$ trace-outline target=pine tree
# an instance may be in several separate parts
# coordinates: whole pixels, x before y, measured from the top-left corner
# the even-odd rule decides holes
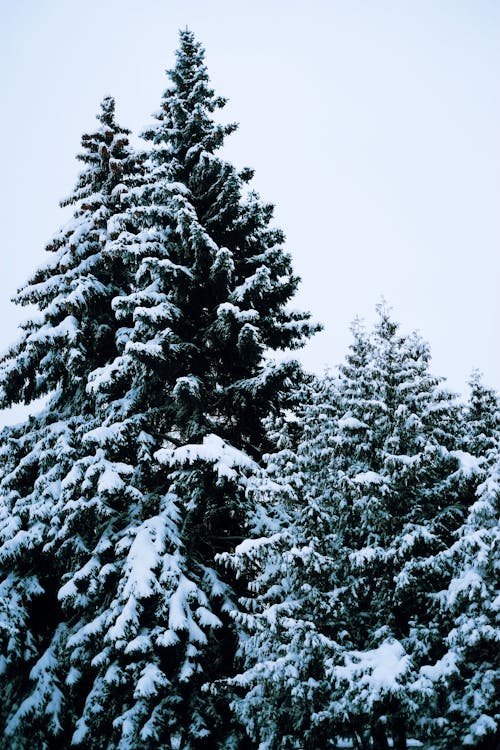
[[[107,97],[102,102],[97,132],[82,137],[83,152],[77,157],[86,165],[71,196],[62,203],[76,206],[73,218],[46,246],[53,256],[16,295],[17,304],[35,304],[40,314],[24,324],[21,339],[2,358],[0,389],[2,407],[44,396],[49,398],[47,408],[26,423],[4,431],[1,491],[2,511],[0,559],[1,572],[0,621],[2,704],[0,710],[4,727],[2,747],[23,748],[35,742],[46,747],[44,736],[63,732],[64,686],[56,666],[65,627],[56,595],[63,570],[49,549],[54,539],[54,521],[60,506],[60,486],[79,454],[79,435],[93,417],[85,389],[89,373],[113,357],[116,324],[110,300],[127,289],[126,274],[118,258],[111,261],[105,253],[107,221],[120,210],[120,198],[136,168],[128,140],[128,132],[115,123],[113,98]]]
[[[465,416],[467,433],[465,449],[474,456],[487,458],[495,455],[494,450],[497,446],[500,439],[500,406],[497,393],[483,383],[481,373],[474,369],[469,382],[470,394]]]
[[[465,746],[491,750],[497,747],[500,737],[500,666],[498,657],[500,636],[499,598],[498,594],[500,529],[499,520],[500,478],[498,417],[498,400],[494,391],[484,386],[475,372],[471,380],[471,397],[465,413],[465,444],[470,453],[461,453],[462,460],[473,480],[470,489],[470,505],[463,523],[454,533],[447,546],[427,560],[427,566],[444,585],[429,601],[429,609],[434,612],[432,627],[434,646],[432,653],[434,660],[421,668],[419,681],[422,693],[430,698],[425,706],[425,717],[422,722],[436,747],[448,749]]]
[[[40,317],[31,318],[22,325],[24,332],[20,339],[4,356],[2,362],[2,404],[25,402],[59,391],[51,403],[53,410],[56,403],[73,404],[72,414],[86,401],[85,388],[87,374],[107,360],[113,352],[115,324],[110,309],[110,300],[128,288],[119,258],[110,259],[104,250],[107,238],[107,223],[112,216],[120,213],[122,196],[135,168],[133,155],[128,144],[128,131],[119,127],[114,120],[115,102],[110,96],[103,100],[98,118],[100,126],[97,132],[82,137],[83,152],[77,157],[85,166],[71,195],[61,202],[62,206],[75,205],[74,216],[50,241],[45,249],[53,254],[52,260],[38,270],[33,277],[18,293],[15,299],[16,304],[38,306]]]
[[[38,571],[43,550],[57,565],[46,573],[51,589],[36,590],[42,607],[52,606],[49,646],[40,662],[31,653],[19,680],[8,674],[15,694],[5,705],[9,713],[8,746],[26,747],[35,725],[47,749],[72,743],[87,750],[150,748],[244,748],[246,732],[231,719],[226,701],[202,687],[232,672],[235,644],[234,625],[228,614],[244,587],[214,564],[215,553],[230,549],[249,532],[251,501],[249,489],[259,478],[258,459],[270,444],[263,418],[279,408],[289,384],[299,373],[298,364],[275,364],[268,356],[269,350],[299,347],[316,328],[305,314],[287,310],[297,285],[289,257],[282,249],[283,233],[271,227],[272,208],[246,189],[252,171],[238,171],[215,154],[234,127],[216,124],[213,113],[225,104],[210,88],[202,49],[189,31],[182,31],[174,70],[154,126],[145,133],[152,146],[143,156],[144,171],[134,176],[135,185],[121,196],[120,210],[108,218],[104,250],[112,278],[124,272],[125,286],[118,285],[105,309],[114,318],[104,361],[82,359],[84,373],[78,410],[73,400],[61,398],[68,415],[77,414],[77,424],[66,441],[68,458],[57,470],[56,498],[47,503],[51,533],[33,544],[29,569]],[[4,548],[20,548],[7,512]],[[15,369],[25,353],[23,345],[11,354],[6,366]],[[46,709],[54,712],[53,723],[43,724]],[[8,480],[13,493],[23,494],[16,481]],[[38,533],[27,516],[25,524],[30,534]],[[38,482],[38,465],[34,467],[30,481]],[[49,695],[60,695],[59,705],[51,704]],[[47,473],[53,469],[52,455],[47,457]]]
[[[239,648],[246,670],[232,681],[245,692],[235,707],[265,748],[305,747],[311,750],[334,746],[339,737],[349,737],[360,747],[388,748],[388,733],[398,748],[405,748],[407,731],[416,731],[418,706],[413,688],[419,665],[426,660],[427,589],[439,590],[439,581],[430,581],[425,565],[431,553],[444,547],[463,514],[462,495],[467,492],[463,461],[460,405],[429,372],[429,349],[417,335],[401,336],[386,309],[382,307],[373,333],[368,336],[358,322],[353,326],[354,342],[334,386],[319,391],[304,408],[302,436],[295,453],[290,450],[281,466],[281,489],[269,486],[267,494],[289,507],[284,529],[271,523],[261,539],[245,543],[223,559],[244,574],[253,571],[253,596],[245,601],[246,613],[235,614],[243,630]],[[269,466],[281,460],[278,453]]]
[[[497,452],[497,458],[483,483],[479,485],[475,501],[471,506],[465,522],[458,532],[456,541],[443,556],[453,568],[453,576],[442,598],[442,606],[452,617],[452,627],[447,636],[448,651],[441,659],[451,667],[445,673],[443,682],[446,698],[444,747],[452,749],[460,744],[490,750],[498,746],[500,738],[500,668],[499,655],[500,633],[500,607],[498,585],[500,578],[500,535],[499,512],[500,486],[500,460]]]
[[[240,695],[235,701],[236,712],[258,745],[269,750],[336,747],[336,733],[324,708],[331,694],[331,685],[324,671],[325,655],[341,650],[343,639],[342,607],[338,606],[341,589],[334,588],[344,554],[332,515],[330,456],[335,444],[335,425],[338,418],[335,381],[329,377],[311,380],[299,393],[301,403],[295,412],[275,421],[278,451],[266,457],[266,475],[253,490],[256,501],[255,531],[261,536],[241,543],[233,553],[222,554],[221,559],[241,575],[253,578],[250,594],[242,600],[243,610],[232,612],[240,628],[239,657],[247,669],[229,682],[239,689]],[[335,609],[335,622],[330,614]]]

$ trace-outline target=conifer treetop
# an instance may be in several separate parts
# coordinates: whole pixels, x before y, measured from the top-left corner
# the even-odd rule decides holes
[[[293,368],[266,362],[267,350],[299,348],[320,327],[309,322],[310,315],[287,308],[300,280],[293,273],[290,256],[282,249],[283,232],[270,226],[273,210],[254,193],[245,191],[252,172],[241,173],[215,153],[234,125],[222,126],[214,121],[213,112],[224,105],[225,99],[216,96],[209,85],[203,49],[189,30],[181,31],[176,64],[169,74],[172,83],[165,93],[156,124],[143,133],[152,143],[148,155],[148,172],[142,185],[136,190],[129,210],[129,224],[136,228],[127,243],[137,263],[136,290],[114,301],[116,314],[133,316],[134,326],[124,357],[135,361],[141,381],[158,378],[163,411],[176,419],[174,430],[191,440],[222,429],[228,439],[240,441],[250,431],[259,445],[263,434],[259,423],[270,406],[270,393],[277,394]],[[139,383],[136,392],[144,390]]]
[[[187,168],[191,167],[202,151],[212,153],[222,146],[225,136],[231,134],[238,126],[234,123],[223,125],[214,122],[211,114],[225,106],[227,99],[216,95],[210,84],[207,69],[204,63],[205,54],[204,49],[189,29],[180,30],[180,45],[176,52],[176,65],[166,72],[172,82],[163,95],[161,109],[154,115],[158,123],[143,130],[143,137],[153,142],[155,148],[153,159],[161,161],[162,154],[172,162],[172,167],[179,166],[184,162]],[[174,168],[171,175],[172,179],[181,179],[187,175],[187,171],[182,170],[176,174]]]
[[[78,177],[73,191],[60,205],[74,205],[74,215],[54,236],[45,247],[52,256],[17,293],[13,301],[20,305],[35,305],[40,312],[21,325],[23,332],[18,342],[7,351],[0,360],[0,406],[6,407],[20,401],[28,402],[62,388],[75,391],[94,367],[104,362],[109,353],[113,314],[110,300],[121,292],[124,279],[112,270],[105,259],[109,219],[121,210],[121,200],[136,165],[128,140],[129,131],[117,125],[114,114],[115,102],[109,95],[103,99],[97,118],[100,124],[95,132],[81,136],[82,150],[76,158],[86,165]]]
[[[271,227],[272,209],[244,187],[250,172],[242,175],[215,152],[233,126],[219,126],[211,116],[225,102],[210,90],[201,47],[188,31],[181,33],[181,45],[148,153],[139,153],[137,170],[127,147],[126,132],[114,125],[112,99],[102,104],[97,132],[82,139],[84,170],[69,201],[75,205],[74,219],[52,241],[53,261],[25,291],[26,301],[37,301],[41,315],[8,361],[12,369],[1,377],[11,396],[29,398],[58,389],[49,414],[12,435],[5,460],[8,476],[0,483],[6,518],[0,529],[0,583],[6,578],[0,602],[6,612],[0,634],[9,638],[7,678],[16,693],[0,709],[9,733],[4,748],[34,741],[50,750],[74,743],[88,750],[114,747],[118,750],[198,750],[212,748],[245,750],[244,728],[235,724],[227,704],[201,687],[232,672],[236,632],[229,615],[244,584],[218,566],[214,557],[248,536],[253,502],[251,488],[258,483],[262,453],[272,442],[266,432],[266,417],[281,410],[299,364],[272,362],[268,350],[300,346],[314,329],[306,314],[286,308],[297,286],[289,255],[282,249],[283,233]],[[14,619],[9,613],[9,602],[19,602]],[[60,697],[57,707],[51,704],[51,695]]]

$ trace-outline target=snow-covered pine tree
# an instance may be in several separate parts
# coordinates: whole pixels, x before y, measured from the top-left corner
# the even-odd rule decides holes
[[[91,372],[86,388],[96,417],[78,432],[80,455],[61,471],[60,496],[52,520],[53,531],[48,548],[59,562],[58,580],[52,581],[63,611],[57,610],[52,650],[44,663],[45,673],[55,674],[70,697],[56,708],[62,735],[55,721],[42,735],[48,749],[72,743],[87,750],[147,748],[244,748],[244,732],[233,723],[225,701],[202,689],[203,684],[231,673],[234,653],[234,625],[227,612],[237,605],[232,576],[219,571],[214,562],[215,553],[229,549],[249,532],[250,502],[248,490],[260,473],[256,462],[270,442],[262,419],[278,405],[298,365],[273,363],[267,351],[300,346],[315,329],[305,314],[287,310],[297,285],[289,257],[282,249],[283,234],[270,226],[273,210],[245,188],[252,171],[238,171],[215,154],[234,127],[218,125],[212,114],[225,103],[210,88],[202,49],[189,31],[183,31],[176,64],[155,125],[146,134],[152,143],[141,185],[124,197],[128,210],[108,220],[107,257],[120,258],[127,273],[136,273],[131,289],[118,293],[112,305],[120,325],[112,342],[117,356]],[[22,748],[28,741],[28,726],[11,720],[10,733]],[[25,677],[20,690],[29,714],[33,692]],[[33,712],[38,723],[48,701]],[[37,669],[32,670],[32,680],[40,682]]]
[[[500,406],[498,395],[495,390],[485,385],[481,374],[478,370],[474,370],[469,381],[470,393],[465,415],[466,425],[466,442],[465,447],[468,452],[474,456],[494,459],[496,449],[500,439]]]
[[[432,625],[434,646],[431,652],[435,659],[421,668],[419,682],[421,693],[430,697],[425,708],[423,724],[436,747],[451,750],[458,747],[472,747],[484,750],[495,750],[500,740],[500,666],[499,659],[500,627],[499,566],[500,534],[499,504],[500,496],[500,436],[498,426],[498,398],[495,391],[485,386],[476,371],[471,380],[471,395],[465,414],[465,444],[468,452],[461,453],[462,461],[473,479],[470,495],[470,505],[464,522],[454,534],[449,545],[427,560],[427,568],[433,571],[437,580],[445,581],[445,587],[430,598],[429,606],[435,613]]]
[[[83,152],[76,157],[86,165],[71,195],[61,202],[62,206],[75,205],[74,216],[50,241],[46,249],[53,254],[52,260],[41,267],[15,297],[16,304],[37,306],[41,313],[22,324],[23,336],[2,358],[2,404],[29,402],[57,391],[52,401],[53,410],[58,400],[66,406],[72,400],[72,413],[81,411],[88,400],[85,392],[86,378],[95,367],[108,360],[115,350],[115,327],[109,301],[129,287],[124,280],[124,268],[117,258],[111,261],[103,251],[107,240],[107,223],[111,216],[121,211],[121,199],[135,167],[132,153],[128,143],[128,132],[116,124],[114,115],[115,105],[113,97],[105,97],[98,117],[100,126],[97,132],[82,136]]]
[[[419,688],[432,696],[432,710],[428,712],[423,723],[426,727],[435,747],[450,750],[460,747],[469,747],[481,750],[495,750],[500,740],[500,675],[499,652],[500,636],[499,565],[500,541],[499,506],[500,490],[500,461],[497,459],[478,488],[476,497],[454,543],[430,562],[439,571],[445,570],[449,578],[449,585],[438,596],[442,615],[437,619],[435,627],[442,636],[438,660],[421,668]]]
[[[242,600],[242,610],[232,612],[240,627],[239,656],[248,669],[228,682],[237,688],[240,696],[235,699],[235,710],[258,746],[267,750],[285,750],[335,747],[336,733],[324,707],[328,704],[331,686],[324,669],[325,656],[342,649],[342,607],[335,584],[344,554],[332,515],[331,488],[333,484],[329,459],[335,443],[335,427],[338,417],[336,406],[336,385],[332,377],[311,380],[300,392],[302,403],[295,415],[287,414],[272,426],[278,429],[276,452],[266,458],[266,480],[255,489],[257,537],[239,544],[235,554],[223,553],[220,559],[234,567],[239,574],[253,579],[250,594]],[[335,609],[335,623],[331,615]]]
[[[115,124],[114,99],[106,96],[101,105],[98,131],[82,136],[82,152],[77,158],[85,164],[73,192],[62,204],[75,206],[73,217],[50,242],[46,248],[54,255],[17,294],[16,303],[36,305],[39,313],[24,323],[20,340],[3,356],[0,368],[0,403],[2,407],[48,396],[46,408],[25,423],[5,429],[2,434],[0,499],[1,509],[0,545],[0,676],[2,699],[0,710],[2,729],[1,747],[12,748],[60,746],[58,738],[52,742],[47,738],[64,733],[66,717],[72,710],[65,697],[64,669],[59,662],[66,626],[57,595],[64,573],[73,563],[71,550],[55,556],[49,548],[53,543],[61,504],[61,483],[85,450],[80,437],[95,421],[92,404],[86,392],[89,373],[114,358],[117,326],[110,300],[130,289],[127,272],[121,261],[106,254],[107,222],[121,211],[121,200],[138,169],[128,141],[128,131]]]
[[[252,543],[248,541],[223,558],[243,573],[253,572],[253,597],[245,600],[246,614],[235,614],[246,634],[241,638],[240,651],[247,669],[232,681],[246,693],[234,705],[256,739],[269,749],[304,747],[313,750],[334,746],[339,737],[349,737],[361,748],[387,748],[390,734],[396,747],[406,748],[406,732],[416,726],[416,703],[411,686],[427,648],[425,637],[418,643],[415,638],[416,623],[427,624],[425,593],[440,584],[429,581],[424,562],[432,551],[443,547],[457,521],[464,478],[460,467],[461,407],[429,372],[429,349],[417,335],[401,336],[385,308],[381,306],[375,331],[368,336],[358,322],[353,328],[354,342],[332,391],[333,403],[325,404],[321,390],[304,409],[302,440],[293,459],[289,451],[281,468],[281,489],[270,488],[268,493],[288,501],[290,524],[281,531],[271,524],[268,533]],[[281,458],[270,458],[271,467]]]

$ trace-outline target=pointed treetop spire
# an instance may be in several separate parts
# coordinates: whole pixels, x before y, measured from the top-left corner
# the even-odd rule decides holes
[[[110,95],[105,95],[100,105],[101,111],[96,115],[96,119],[97,119],[102,123],[111,126],[114,124],[115,106],[115,99]]]
[[[129,131],[119,126],[114,120],[114,98],[105,96],[97,117],[101,124],[94,132],[85,134],[81,138],[82,149],[76,157],[84,166],[70,195],[61,201],[61,206],[74,206],[73,216],[47,244],[46,250],[54,254],[53,259],[36,271],[30,279],[19,291],[15,299],[17,304],[38,306],[38,316],[22,325],[24,332],[19,342],[8,350],[0,362],[1,404],[7,406],[20,400],[27,402],[62,388],[61,399],[71,401],[70,394],[82,394],[85,388],[84,376],[96,366],[101,365],[113,351],[111,330],[116,326],[110,300],[123,292],[123,279],[109,265],[105,251],[108,220],[122,212],[121,197],[135,169],[135,158],[127,137]]]
[[[153,142],[155,146],[153,161],[159,164],[167,162],[170,166],[172,179],[178,181],[187,181],[187,172],[177,169],[177,165],[185,161],[189,169],[199,158],[200,150],[212,154],[222,146],[225,137],[237,129],[237,125],[233,123],[222,125],[213,121],[213,111],[223,108],[227,101],[224,97],[217,96],[211,87],[207,69],[204,62],[205,54],[203,46],[196,40],[192,31],[185,29],[180,31],[180,43],[176,53],[176,63],[173,68],[166,71],[172,83],[163,94],[161,109],[153,115],[158,122],[147,128],[142,133],[143,137]]]
[[[384,338],[392,338],[396,333],[398,331],[399,325],[393,318],[393,308],[387,301],[383,295],[380,299],[376,306],[376,311],[378,316],[378,320],[375,326],[375,330]]]

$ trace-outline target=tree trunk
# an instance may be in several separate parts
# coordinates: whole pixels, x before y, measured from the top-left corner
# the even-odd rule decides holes
[[[389,746],[385,726],[381,722],[377,722],[372,725],[372,730],[373,750],[389,750]]]
[[[403,719],[397,718],[393,721],[392,728],[392,733],[394,745],[394,750],[407,750],[407,744],[406,727]]]

